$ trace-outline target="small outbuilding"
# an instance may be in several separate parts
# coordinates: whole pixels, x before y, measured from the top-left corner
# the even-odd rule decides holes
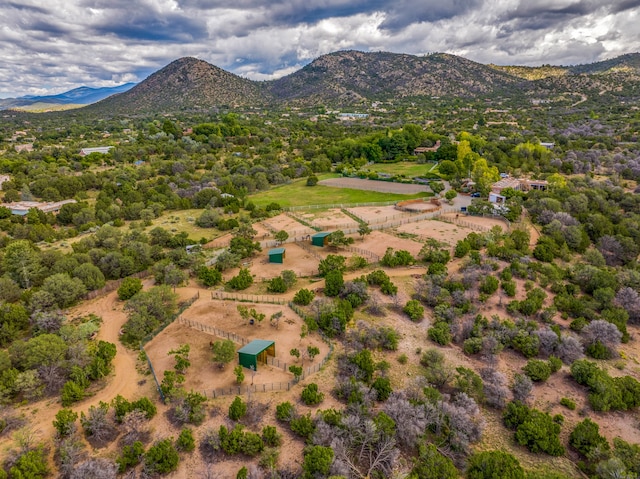
[[[249,343],[238,350],[238,357],[240,365],[246,368],[257,370],[257,366],[258,362],[266,364],[268,356],[275,356],[275,342],[271,340],[254,340]]]
[[[268,255],[269,259],[269,263],[277,263],[282,264],[285,257],[286,249],[284,248],[276,248],[269,250]]]
[[[311,242],[313,246],[317,246],[322,247],[327,245],[328,239],[331,233],[329,232],[319,232],[311,236]]]

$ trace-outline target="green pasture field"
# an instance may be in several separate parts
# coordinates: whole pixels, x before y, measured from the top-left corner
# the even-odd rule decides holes
[[[400,162],[396,163],[377,163],[366,167],[367,169],[381,173],[386,173],[394,175],[403,175],[408,178],[425,175],[433,167],[433,163],[419,164],[415,162]],[[437,168],[432,171],[437,172]]]
[[[281,207],[330,204],[399,201],[417,198],[421,198],[426,196],[424,192],[411,195],[407,195],[333,187],[318,185],[311,187],[306,186],[306,177],[289,184],[275,187],[248,197],[248,199],[258,206],[264,206],[273,202],[279,203]],[[318,179],[325,179],[324,175]]]

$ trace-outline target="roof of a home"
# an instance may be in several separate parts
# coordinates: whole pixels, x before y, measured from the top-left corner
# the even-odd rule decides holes
[[[281,247],[282,248],[274,248],[270,250],[269,250],[268,254],[271,255],[281,254],[285,252],[285,248]]]
[[[313,233],[312,237],[325,237],[330,235],[332,233],[330,232],[319,232],[314,234]]]

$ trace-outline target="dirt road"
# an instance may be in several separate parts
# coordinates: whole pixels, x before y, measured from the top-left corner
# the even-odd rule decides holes
[[[107,341],[116,345],[117,352],[113,362],[113,371],[105,380],[106,386],[82,401],[73,405],[72,409],[78,413],[87,411],[90,406],[96,405],[101,401],[108,402],[119,394],[130,400],[135,395],[139,395],[140,388],[137,384],[141,376],[136,372],[136,352],[126,349],[119,341],[119,332],[127,319],[126,315],[122,309],[123,304],[117,300],[117,291],[104,296],[86,302],[68,312],[68,317],[82,316],[92,313],[101,317],[103,322],[97,339]],[[27,418],[29,427],[39,434],[39,439],[46,442],[55,435],[52,423],[61,406],[59,397],[44,400],[16,409],[18,413],[22,413]],[[0,448],[9,443],[8,438],[4,438],[0,443]]]

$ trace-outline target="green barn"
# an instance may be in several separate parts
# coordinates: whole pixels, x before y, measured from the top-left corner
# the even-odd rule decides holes
[[[317,246],[322,247],[326,245],[328,241],[328,237],[329,237],[331,233],[329,232],[319,232],[311,236],[311,241],[313,246]]]
[[[285,252],[286,252],[285,248],[275,248],[270,250],[269,249],[268,255],[269,259],[269,263],[278,263],[282,264],[285,257]]]
[[[254,340],[249,343],[238,350],[239,364],[246,368],[257,370],[258,361],[265,364],[267,363],[267,356],[275,356],[275,342],[270,340]]]

